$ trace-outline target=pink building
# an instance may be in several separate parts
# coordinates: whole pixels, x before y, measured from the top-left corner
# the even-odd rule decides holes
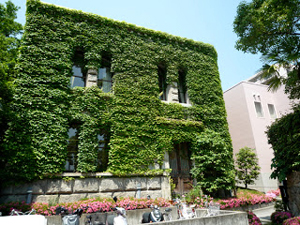
[[[267,140],[266,132],[267,126],[271,125],[274,120],[289,112],[291,108],[291,102],[288,97],[284,92],[284,86],[275,92],[268,91],[268,86],[264,84],[255,75],[247,80],[241,82],[224,92],[224,97],[227,114],[227,119],[229,126],[229,130],[232,140],[235,155],[242,147],[249,147],[255,149],[257,155],[259,160],[259,165],[261,169],[259,178],[254,185],[250,185],[249,187],[261,191],[266,192],[269,190],[274,190],[278,188],[278,180],[270,179],[271,171],[271,161],[273,157],[273,151]],[[284,76],[285,71],[281,69],[280,73]]]

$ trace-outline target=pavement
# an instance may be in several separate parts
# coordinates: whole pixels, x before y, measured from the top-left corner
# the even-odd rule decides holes
[[[274,205],[271,206],[260,208],[253,210],[253,213],[258,217],[259,217],[263,225],[264,224],[270,224],[271,222],[271,221],[270,217],[273,212],[275,212]]]

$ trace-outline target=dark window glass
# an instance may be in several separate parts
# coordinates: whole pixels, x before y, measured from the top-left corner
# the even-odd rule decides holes
[[[98,140],[98,160],[97,171],[104,172],[102,171],[106,171],[108,163],[108,145],[109,139],[107,134],[100,134],[97,136]]]
[[[187,103],[186,92],[187,91],[186,84],[186,73],[182,71],[179,71],[179,76],[178,81],[179,79],[178,88],[178,98],[180,103]]]
[[[78,144],[78,133],[76,128],[70,128],[68,132],[69,140],[68,138],[67,154],[67,158],[65,166],[65,170],[74,172],[76,169],[77,162]]]
[[[162,100],[167,100],[167,92],[166,94],[167,87],[166,80],[167,70],[165,66],[159,65],[158,68],[159,90],[160,93],[159,98]]]

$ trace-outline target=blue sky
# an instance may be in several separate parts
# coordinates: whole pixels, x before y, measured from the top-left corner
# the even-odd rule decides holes
[[[235,49],[234,47],[237,37],[233,30],[233,21],[236,14],[237,7],[241,0],[145,0],[42,0],[44,2],[92,13],[119,21],[123,21],[154,30],[161,31],[174,35],[210,44],[214,46],[218,53],[218,63],[223,92],[241,81],[253,76],[262,65],[259,55],[246,54]],[[18,16],[17,21],[25,25],[25,18],[26,0],[12,0],[13,3],[21,8],[18,12]],[[0,3],[5,3],[7,0],[0,0]]]

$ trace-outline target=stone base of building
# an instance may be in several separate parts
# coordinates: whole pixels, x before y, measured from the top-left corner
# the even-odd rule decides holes
[[[86,198],[93,198],[100,197],[107,198],[115,196],[122,197],[146,198],[148,194],[153,198],[161,197],[167,199],[171,199],[171,192],[169,179],[167,176],[145,177],[114,177],[113,175],[106,173],[87,174],[75,173],[64,173],[60,179],[46,179],[20,185],[13,186],[2,187],[0,197],[0,203],[5,203],[15,201],[56,203],[73,202]]]

